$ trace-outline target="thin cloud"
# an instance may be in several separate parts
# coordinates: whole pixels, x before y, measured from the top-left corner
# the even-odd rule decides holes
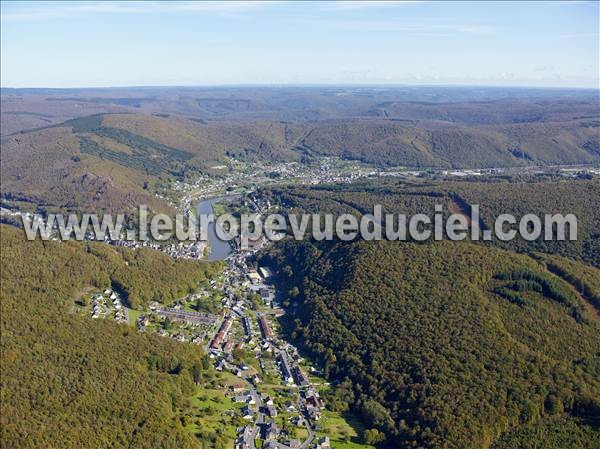
[[[586,38],[599,37],[600,35],[599,33],[574,33],[570,34],[562,34],[557,37],[564,39],[577,38]]]
[[[1,17],[3,22],[18,22],[47,20],[77,17],[84,15],[97,14],[137,14],[183,12],[212,13],[232,13],[252,10],[274,4],[279,2],[259,1],[237,1],[229,2],[209,1],[197,2],[193,1],[153,2],[94,2],[84,3],[66,2],[52,3],[47,6],[33,7],[3,7]]]
[[[370,1],[336,1],[326,2],[321,5],[326,9],[343,10],[357,10],[381,8],[387,8],[413,4],[424,3],[424,1],[416,0],[381,1],[374,0]]]
[[[561,1],[555,1],[545,2],[551,4],[552,4],[556,6],[573,6],[585,4],[586,5],[591,5],[595,3],[596,2],[591,1],[581,0],[565,0]]]
[[[454,21],[450,20],[446,21],[435,20],[431,21],[424,21],[420,23],[404,23],[396,19],[378,19],[374,20],[354,19],[326,19],[316,18],[301,20],[309,26],[317,26],[342,29],[350,31],[375,32],[387,31],[388,32],[398,32],[410,35],[421,36],[449,36],[459,34],[468,34],[479,35],[492,34],[496,29],[486,24]]]

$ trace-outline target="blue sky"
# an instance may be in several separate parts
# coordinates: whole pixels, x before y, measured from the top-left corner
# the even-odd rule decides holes
[[[599,2],[337,2],[236,2],[232,3],[192,2],[25,2],[1,1],[1,83],[3,87],[63,87],[161,85],[283,84],[440,84],[599,87]]]

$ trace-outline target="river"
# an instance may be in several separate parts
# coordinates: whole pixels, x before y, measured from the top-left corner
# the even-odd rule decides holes
[[[217,235],[215,222],[213,221],[208,226],[208,234],[209,250],[208,261],[225,260],[233,251],[233,247],[229,242],[221,240]],[[197,206],[197,211],[199,215],[204,214],[208,215],[209,214],[214,213],[213,205],[224,200],[229,200],[233,198],[228,196],[229,197],[219,197],[207,198],[200,201]]]

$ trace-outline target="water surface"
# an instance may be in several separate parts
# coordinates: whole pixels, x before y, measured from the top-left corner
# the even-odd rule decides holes
[[[216,223],[212,222],[208,226],[208,234],[209,250],[208,259],[209,261],[222,260],[226,259],[233,251],[233,247],[229,242],[219,239],[216,230]],[[198,202],[197,209],[198,214],[209,214],[214,213],[213,205],[224,200],[230,200],[232,197],[215,197],[213,198],[207,198]]]

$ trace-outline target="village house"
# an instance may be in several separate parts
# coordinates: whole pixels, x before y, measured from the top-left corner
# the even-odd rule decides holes
[[[274,418],[277,416],[277,412],[276,408],[272,405],[267,405],[265,409],[265,412],[269,417]]]
[[[318,440],[317,447],[317,449],[331,449],[330,441],[329,437],[325,436]]]
[[[268,441],[273,441],[277,439],[279,432],[275,423],[272,422],[265,426],[264,437],[264,439]]]
[[[248,398],[248,394],[244,393],[240,394],[239,394],[234,397],[234,402],[239,403],[244,403],[246,402]]]
[[[287,412],[292,412],[296,411],[296,407],[293,402],[288,400],[287,402],[286,400],[285,408]]]
[[[324,404],[322,399],[319,394],[313,387],[307,389],[304,393],[307,405],[310,405],[319,409],[324,407]]]
[[[292,440],[288,440],[286,445],[290,448],[293,449],[300,449],[301,447],[301,443],[299,440],[293,439]]]
[[[300,415],[298,415],[291,418],[291,421],[295,426],[302,427],[306,425],[305,419]]]
[[[247,420],[251,420],[254,419],[254,409],[249,406],[245,406],[242,410],[242,418]]]
[[[243,435],[240,435],[236,440],[234,447],[236,449],[249,449],[249,447],[245,440]]]
[[[254,374],[250,379],[250,380],[255,386],[259,384],[261,381],[260,377],[256,374]]]
[[[245,386],[244,383],[238,382],[229,387],[230,390],[236,393],[237,393],[241,392],[245,390]]]
[[[321,414],[319,409],[315,407],[311,406],[307,406],[306,409],[307,413],[309,417],[312,421],[317,421],[321,418]]]

